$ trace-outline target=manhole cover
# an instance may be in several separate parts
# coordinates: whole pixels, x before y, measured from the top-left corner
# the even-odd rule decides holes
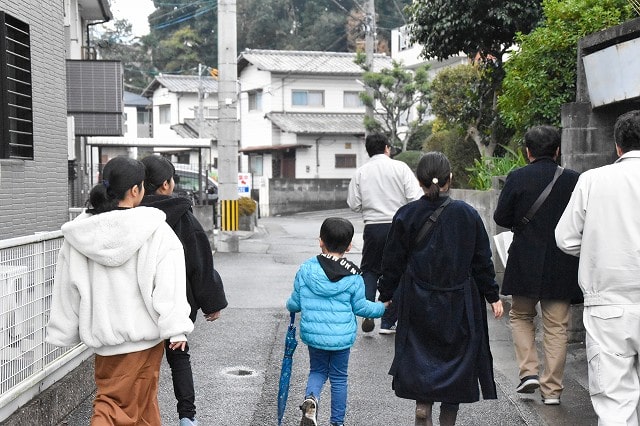
[[[243,377],[252,376],[256,374],[257,373],[253,370],[245,367],[229,367],[231,368],[224,369],[222,372],[227,375],[239,377]]]

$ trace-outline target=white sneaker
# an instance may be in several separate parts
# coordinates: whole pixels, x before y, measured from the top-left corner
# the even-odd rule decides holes
[[[393,325],[387,328],[382,328],[382,326],[379,330],[379,334],[388,335],[397,333],[396,332],[396,327],[397,326]]]
[[[543,398],[543,403],[546,405],[560,405],[560,399],[558,398]]]

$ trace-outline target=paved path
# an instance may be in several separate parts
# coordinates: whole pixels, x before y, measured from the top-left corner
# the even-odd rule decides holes
[[[338,216],[350,219],[356,227],[354,248],[348,257],[359,264],[362,244],[362,222],[359,216],[347,210],[335,210],[261,219],[258,231],[252,237],[240,240],[240,253],[215,253],[215,263],[224,280],[229,303],[220,320],[210,324],[198,319],[194,333],[190,337],[200,426],[218,426],[275,425],[278,381],[285,333],[289,317],[283,304],[290,293],[294,275],[300,263],[319,252],[318,239],[320,224],[325,217]],[[458,425],[597,425],[588,397],[584,345],[579,343],[572,344],[569,352],[565,390],[560,407],[543,406],[539,393],[524,396],[514,392],[518,381],[507,316],[500,320],[490,320],[490,334],[499,396],[497,400],[461,405]],[[396,398],[391,388],[391,379],[387,373],[393,354],[394,336],[378,335],[377,330],[366,336],[360,330],[350,360],[349,397],[346,424],[357,426],[413,425],[414,402]],[[298,425],[300,417],[298,406],[303,395],[308,371],[308,355],[306,346],[300,343],[295,354],[291,386],[284,424],[289,426]],[[164,425],[178,425],[168,366],[163,363],[159,399]],[[87,425],[91,410],[91,398],[74,412],[65,423],[71,426]],[[328,386],[322,394],[319,419],[322,426],[329,425]]]

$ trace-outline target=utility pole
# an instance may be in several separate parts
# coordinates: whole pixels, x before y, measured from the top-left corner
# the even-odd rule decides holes
[[[374,71],[373,65],[374,61],[376,29],[375,8],[374,0],[367,0],[366,8],[365,27],[365,42],[366,66],[369,71]],[[367,118],[372,120],[374,116],[373,107],[367,105],[365,114]],[[374,93],[372,88],[366,87],[367,94],[372,98]],[[365,129],[365,136],[369,134],[369,131]]]
[[[199,63],[198,68],[198,111],[197,116],[198,134],[198,138],[203,138],[204,114],[204,110],[203,112],[204,104],[204,91],[202,75],[202,71],[205,67]]]
[[[239,140],[237,102],[237,16],[236,0],[218,0],[218,69],[219,73],[218,86],[218,117],[219,193],[221,209],[221,231],[237,231],[239,219],[238,212],[238,146]],[[231,251],[238,251],[238,237],[235,232],[231,232],[228,239]]]

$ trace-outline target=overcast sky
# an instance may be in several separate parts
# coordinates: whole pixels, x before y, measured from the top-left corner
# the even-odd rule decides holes
[[[111,9],[114,19],[127,19],[132,25],[133,36],[141,36],[146,34],[149,32],[149,28],[147,19],[149,14],[155,10],[152,0],[111,0]]]

